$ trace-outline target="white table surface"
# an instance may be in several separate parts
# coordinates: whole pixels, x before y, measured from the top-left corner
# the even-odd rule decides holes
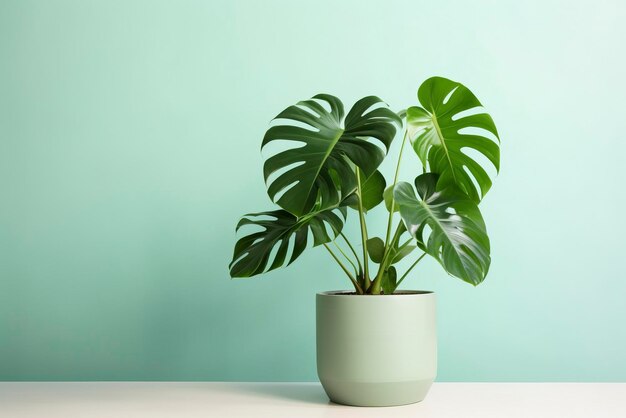
[[[41,418],[105,417],[110,418],[143,417],[203,417],[230,418],[263,417],[273,418],[344,417],[371,417],[470,418],[474,417],[487,418],[541,418],[545,417],[572,418],[626,418],[626,383],[435,383],[424,402],[406,406],[382,408],[366,408],[348,407],[330,403],[318,383],[228,383],[206,382],[64,382],[60,383],[6,382],[0,384],[0,418],[36,417]]]

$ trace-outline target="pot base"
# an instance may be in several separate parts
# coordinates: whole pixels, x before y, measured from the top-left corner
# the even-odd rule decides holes
[[[397,406],[415,403],[422,401],[428,392],[432,384],[433,379],[414,381],[375,383],[336,381],[324,379],[321,383],[330,400],[335,403],[353,406],[374,407]]]

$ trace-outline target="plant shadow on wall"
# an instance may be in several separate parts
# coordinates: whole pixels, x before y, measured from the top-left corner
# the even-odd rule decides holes
[[[265,159],[263,170],[269,196],[281,209],[244,215],[236,229],[254,228],[236,242],[230,269],[231,277],[251,277],[292,263],[303,253],[312,235],[313,247],[322,245],[350,281],[357,295],[393,294],[417,264],[427,255],[434,257],[449,274],[476,286],[486,278],[490,264],[490,244],[484,221],[478,206],[493,183],[488,170],[498,172],[500,152],[498,132],[493,121],[474,94],[462,84],[440,77],[431,77],[418,88],[419,105],[395,113],[379,97],[369,96],[360,100],[345,114],[342,102],[332,95],[320,94],[289,107],[277,115],[262,141],[262,148],[278,145],[290,145]],[[390,183],[377,168],[386,156],[399,129],[403,131],[398,159]],[[366,221],[366,212],[383,203],[388,211],[388,220],[383,234],[375,237]],[[399,181],[398,176],[403,157],[410,145],[422,163],[411,182]],[[342,233],[349,211],[355,211],[360,227],[359,244]],[[395,265],[406,257],[414,257],[414,261],[404,273],[397,271]]]

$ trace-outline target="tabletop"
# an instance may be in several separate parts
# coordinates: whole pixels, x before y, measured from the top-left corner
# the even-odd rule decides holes
[[[576,418],[580,417],[605,418],[626,417],[626,383],[435,383],[423,402],[406,406],[377,408],[351,407],[330,403],[319,383],[254,383],[208,382],[0,382],[0,418],[44,417],[48,418],[135,417],[175,417],[179,418],[190,417],[242,418],[251,417],[285,418],[334,417],[371,417],[470,418],[474,417],[487,418],[536,418],[551,417]]]

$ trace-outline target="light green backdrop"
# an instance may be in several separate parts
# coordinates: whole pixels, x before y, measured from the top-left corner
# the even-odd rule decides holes
[[[624,114],[626,60],[624,56],[626,6],[620,1],[552,2],[250,1],[246,2],[186,1],[75,1],[4,1],[0,3],[0,380],[315,380],[314,296],[317,291],[345,288],[349,285],[321,248],[310,250],[292,267],[250,280],[229,280],[226,268],[235,239],[234,226],[241,213],[271,209],[261,177],[260,139],[270,119],[287,105],[322,91],[336,94],[348,104],[365,95],[378,94],[397,110],[415,103],[417,86],[431,74],[460,80],[476,92],[494,117],[502,137],[502,172],[482,206],[492,239],[493,263],[487,282],[475,288],[449,277],[430,259],[406,285],[438,292],[440,345],[439,380],[514,381],[626,381],[626,279],[624,271],[626,118]],[[405,179],[414,174],[413,155],[404,167]],[[382,227],[383,212],[373,212],[370,217]]]

